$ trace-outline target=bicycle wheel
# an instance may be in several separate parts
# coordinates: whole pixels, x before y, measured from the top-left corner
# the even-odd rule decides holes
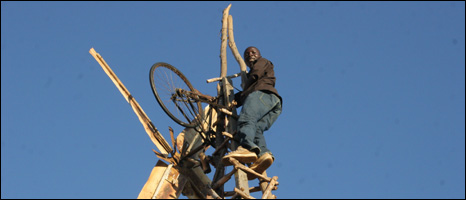
[[[181,72],[171,65],[163,62],[158,62],[151,67],[149,76],[152,90],[157,101],[167,115],[179,124],[185,127],[192,128],[197,126],[203,117],[203,110],[200,102],[197,102],[187,97],[176,92],[177,89],[182,89],[188,91],[194,91],[194,88],[185,76]]]

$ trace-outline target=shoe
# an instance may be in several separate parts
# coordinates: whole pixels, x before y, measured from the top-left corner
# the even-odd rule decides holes
[[[251,163],[256,161],[257,159],[257,154],[244,148],[240,146],[237,149],[237,150],[231,152],[227,155],[226,155],[222,158],[222,162],[224,165],[225,166],[233,165],[234,164],[230,162],[229,158],[234,158],[240,162],[243,163]]]
[[[270,152],[268,152],[264,154],[253,163],[249,168],[255,171],[260,174],[262,174],[265,170],[271,166],[274,161],[274,159]],[[248,180],[252,180],[258,177],[252,174],[248,173],[247,176],[248,176]]]

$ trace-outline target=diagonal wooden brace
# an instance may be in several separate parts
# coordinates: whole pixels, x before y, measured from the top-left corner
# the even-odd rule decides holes
[[[276,184],[278,184],[277,179],[279,178],[276,176],[274,176],[267,187],[267,188],[264,192],[262,196],[262,199],[267,199],[272,195],[271,193],[272,189],[274,189]]]
[[[242,197],[246,199],[255,199],[255,198],[247,194],[243,191],[237,188],[234,188],[234,191]]]
[[[264,180],[265,181],[270,182],[272,179],[269,177],[264,176],[249,168],[240,163],[239,161],[234,158],[230,157],[229,159],[232,164],[233,162],[233,166],[234,164],[235,169],[240,169],[246,172],[246,173],[250,173]]]
[[[214,189],[214,190],[218,188],[228,181],[237,170],[235,167],[232,171],[221,178],[215,183],[212,185],[212,189]]]
[[[138,117],[144,128],[146,132],[149,136],[152,142],[156,145],[160,152],[164,155],[168,155],[173,150],[170,146],[158,130],[157,130],[143,110],[134,98],[112,70],[101,56],[92,47],[89,52],[97,61],[101,66],[105,72],[110,78],[130,105]]]

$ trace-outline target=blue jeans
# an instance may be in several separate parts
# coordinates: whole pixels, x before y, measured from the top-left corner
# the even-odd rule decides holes
[[[265,138],[263,133],[271,127],[281,113],[282,111],[282,106],[280,100],[276,95],[259,91],[255,91],[248,95],[244,102],[238,121],[238,126],[237,128],[238,132],[237,137],[241,146],[257,153],[259,157],[267,152],[271,153],[267,147]]]

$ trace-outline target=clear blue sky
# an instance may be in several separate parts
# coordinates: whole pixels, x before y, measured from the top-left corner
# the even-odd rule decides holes
[[[277,159],[267,172],[271,176],[278,176],[280,184],[275,194],[281,198],[465,198],[465,2],[438,2],[19,2],[1,1],[1,198],[136,198],[158,159],[150,149],[156,149],[129,105],[89,52],[92,47],[100,53],[164,136],[169,140],[168,125],[178,133],[184,129],[172,121],[157,104],[150,88],[148,74],[151,66],[157,62],[167,62],[180,69],[200,92],[216,95],[216,85],[204,81],[220,75],[220,35],[222,10],[232,3],[230,13],[233,17],[235,39],[241,53],[247,46],[257,46],[264,57],[274,62],[278,90],[284,99],[283,114],[266,134],[268,144]],[[228,49],[228,74],[240,72],[238,65]],[[257,185],[257,181],[250,181],[251,186]]]

